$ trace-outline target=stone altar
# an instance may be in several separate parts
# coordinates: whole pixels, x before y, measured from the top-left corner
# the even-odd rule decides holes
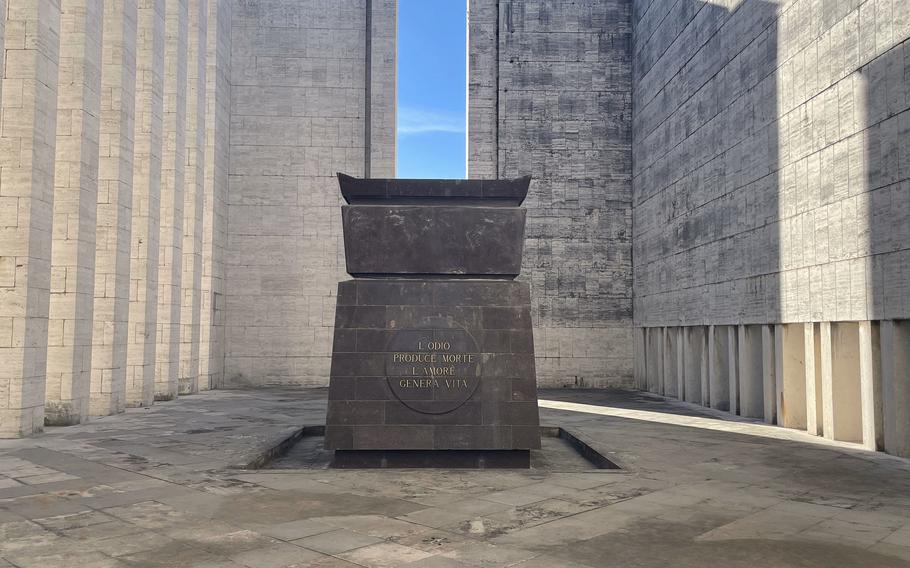
[[[520,207],[527,193],[530,177],[508,180],[438,180],[360,179],[338,174],[342,194],[347,204],[342,207],[346,269],[355,279],[339,282],[325,439],[326,449],[335,450],[335,467],[529,467],[530,450],[540,448],[539,424],[529,285],[513,280],[520,272],[526,211]]]

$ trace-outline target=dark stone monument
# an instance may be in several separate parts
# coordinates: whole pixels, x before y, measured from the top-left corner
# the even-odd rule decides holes
[[[520,207],[528,191],[530,177],[508,180],[439,180],[357,179],[339,173],[340,188],[347,204],[341,208],[347,271],[354,279],[339,283],[325,440],[326,448],[335,451],[334,467],[529,467],[530,450],[541,447],[528,284],[513,280],[520,272],[526,211]]]

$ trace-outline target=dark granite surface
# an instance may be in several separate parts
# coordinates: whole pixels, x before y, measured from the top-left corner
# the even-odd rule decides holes
[[[477,207],[402,205],[351,205],[342,207],[342,215],[347,271],[353,275],[443,274],[515,277],[520,271],[524,238],[525,210],[517,207]]]
[[[512,280],[520,271],[526,211],[518,207],[527,192],[529,179],[483,181],[469,180],[360,180],[338,175],[347,204],[342,211],[347,269],[356,279],[339,283],[325,441],[326,449],[354,451],[508,451],[540,448],[540,443],[529,285]],[[476,453],[464,463],[486,463],[487,457]],[[365,453],[345,463],[376,459]]]

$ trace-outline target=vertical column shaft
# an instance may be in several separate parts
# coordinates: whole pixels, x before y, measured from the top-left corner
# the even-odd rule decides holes
[[[202,231],[204,200],[204,165],[206,106],[206,73],[208,0],[189,0],[188,11],[187,91],[186,120],[186,167],[182,253],[183,257],[180,331],[180,360],[178,382],[178,393],[183,394],[199,392],[200,312],[202,264]]]
[[[809,433],[815,435],[822,435],[823,421],[822,415],[821,370],[821,351],[820,338],[818,332],[818,324],[809,322],[804,327],[805,378],[806,386],[806,428]]]
[[[130,262],[130,291],[126,402],[128,406],[149,406],[154,396],[158,273],[163,109],[163,87],[165,28],[164,23],[165,9],[164,0],[153,0],[143,4],[138,8],[136,108],[133,179],[132,224]]]
[[[882,373],[879,324],[876,322],[864,321],[859,323],[860,386],[861,393],[862,435],[863,445],[870,450],[883,450],[882,379]]]
[[[61,0],[60,52],[58,83],[52,245],[45,421],[49,425],[77,424],[87,418],[90,391],[97,200],[102,46],[102,0]]]
[[[137,8],[136,0],[104,0],[101,82],[102,87],[98,179],[96,242],[90,402],[90,415],[103,416],[123,411],[125,404],[128,322],[130,291],[130,252],[133,192],[133,147],[136,100],[136,64]]]
[[[833,356],[832,349],[831,322],[820,322],[819,327],[821,354],[819,363],[821,374],[822,425],[822,433],[825,438],[834,439],[834,398],[832,364]]]
[[[882,321],[880,326],[882,369],[883,432],[885,452],[904,457],[910,457],[910,321]]]
[[[761,363],[762,395],[764,415],[763,417],[765,422],[772,424],[776,423],[777,411],[776,404],[777,388],[776,384],[778,380],[775,367],[775,345],[774,328],[770,325],[761,325],[761,342],[762,356]]]
[[[199,389],[203,390],[220,385],[223,377],[224,347],[224,331],[219,298],[223,297],[223,257],[226,215],[226,191],[228,180],[229,131],[230,117],[231,2],[209,1],[207,46],[206,99],[204,192],[200,318]]]
[[[158,290],[157,337],[154,400],[170,400],[177,396],[179,363],[181,300],[183,216],[186,151],[186,102],[188,13],[186,0],[166,0],[166,28],[164,79],[164,118],[160,215],[160,238],[158,264]]]
[[[0,104],[0,263],[0,437],[16,437],[40,431],[43,427],[47,352],[52,226],[60,6],[58,0],[17,1],[15,7],[1,1],[3,25],[3,80]]]

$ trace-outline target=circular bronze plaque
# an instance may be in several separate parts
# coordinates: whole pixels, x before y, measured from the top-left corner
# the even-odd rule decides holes
[[[427,414],[443,414],[451,412],[463,405],[477,391],[481,375],[481,356],[475,340],[467,331],[459,328],[441,329],[402,329],[393,334],[387,346],[386,374],[388,383],[395,396],[404,404],[415,411]]]

